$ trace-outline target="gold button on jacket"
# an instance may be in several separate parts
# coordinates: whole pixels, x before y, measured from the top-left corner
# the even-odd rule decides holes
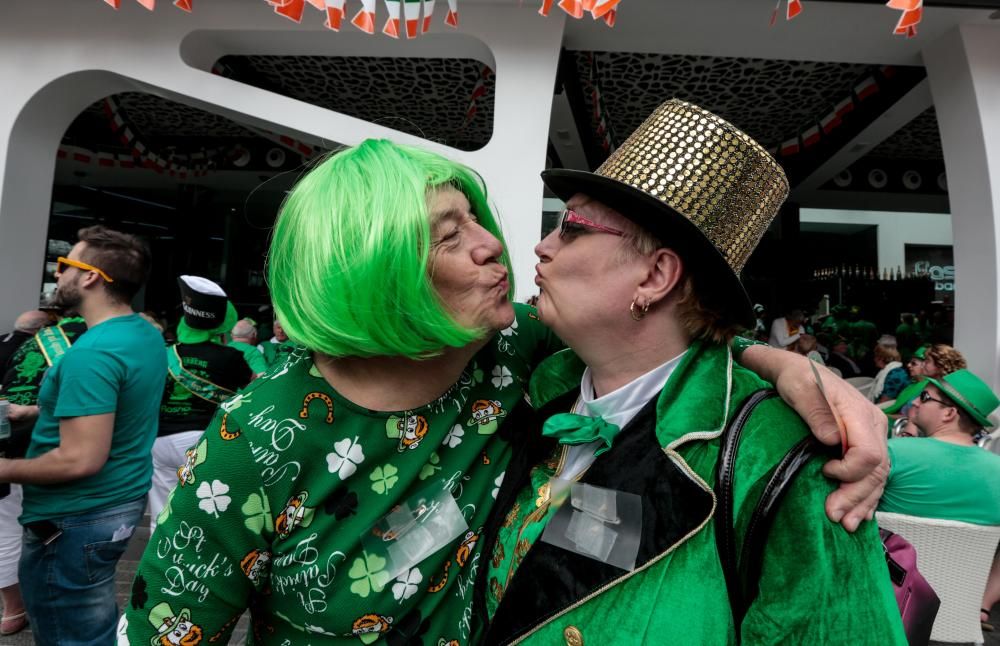
[[[574,626],[568,626],[563,630],[566,646],[583,646],[583,639],[582,634],[579,629]]]

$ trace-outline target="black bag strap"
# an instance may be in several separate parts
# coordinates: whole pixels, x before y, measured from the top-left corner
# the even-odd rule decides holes
[[[811,436],[804,438],[792,447],[779,462],[759,498],[743,539],[740,558],[737,559],[737,540],[734,520],[733,485],[736,459],[744,425],[759,404],[777,394],[773,389],[764,389],[754,393],[744,401],[723,433],[720,454],[716,467],[716,480],[715,491],[718,503],[714,521],[717,548],[725,579],[734,621],[736,642],[740,644],[742,621],[759,591],[759,580],[764,548],[775,513],[782,499],[802,467],[813,457],[823,452],[823,445]]]

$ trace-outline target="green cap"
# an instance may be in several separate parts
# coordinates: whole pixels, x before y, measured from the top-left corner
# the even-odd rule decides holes
[[[919,348],[913,353],[913,357],[921,360],[925,359],[926,351],[931,347],[930,344],[925,344]]]
[[[967,369],[962,369],[944,376],[941,380],[928,378],[927,381],[935,385],[959,407],[966,411],[975,421],[985,427],[992,427],[993,423],[988,420],[987,416],[1000,405],[1000,400],[987,384]]]

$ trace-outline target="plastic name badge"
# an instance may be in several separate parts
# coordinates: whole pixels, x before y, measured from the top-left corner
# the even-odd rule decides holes
[[[399,504],[361,536],[362,547],[367,554],[379,556],[387,561],[386,569],[392,579],[399,576],[442,548],[452,544],[468,530],[468,525],[449,489],[433,488],[414,496]]]
[[[642,504],[639,495],[595,486],[583,483],[573,483],[569,486],[568,505],[563,503],[549,521],[541,538],[545,542],[584,556],[630,571],[634,569],[642,530]],[[566,488],[567,482],[554,480],[551,486],[553,490]]]

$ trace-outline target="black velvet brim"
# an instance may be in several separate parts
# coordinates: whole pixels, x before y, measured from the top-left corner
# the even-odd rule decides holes
[[[704,289],[712,290],[713,294],[698,294],[704,299],[710,297],[711,302],[721,308],[732,321],[752,328],[755,320],[750,298],[737,275],[719,251],[694,223],[664,203],[641,191],[618,181],[585,171],[566,169],[553,169],[542,172],[541,177],[550,190],[565,202],[579,192],[612,208],[658,237],[665,245],[678,253],[698,278],[697,282]]]

